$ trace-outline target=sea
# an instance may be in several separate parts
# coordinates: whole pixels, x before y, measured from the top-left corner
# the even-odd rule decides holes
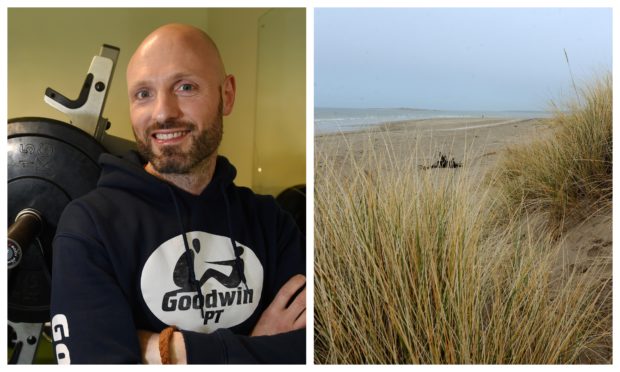
[[[414,109],[410,108],[315,108],[314,114],[315,135],[331,133],[355,131],[368,128],[386,123],[403,121],[438,118],[521,118],[525,119],[536,118],[547,118],[551,116],[551,112],[541,111],[461,111]]]

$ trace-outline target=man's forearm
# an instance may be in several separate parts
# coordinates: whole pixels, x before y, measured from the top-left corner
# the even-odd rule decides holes
[[[269,363],[274,364],[279,363],[296,364],[305,362],[305,329],[285,333],[271,336],[253,337],[235,335],[224,329],[212,334],[204,334],[184,331],[185,335],[181,332],[174,332],[169,345],[170,349],[171,364],[188,364],[188,352],[185,337],[193,342],[193,363]],[[159,347],[159,334],[140,330],[138,336],[141,345],[142,363],[147,364],[161,364],[161,359]]]
[[[304,329],[306,324],[305,311],[306,306],[305,289],[305,275],[295,275],[281,288],[269,307],[265,310],[252,332],[251,336],[270,336]],[[162,364],[160,346],[159,333],[153,333],[145,331],[137,331],[141,346],[142,362],[146,364]],[[182,332],[174,332],[169,342],[170,364],[187,364],[187,349]],[[273,355],[274,350],[268,346],[273,343],[278,344],[277,338],[272,338],[250,343],[254,343],[257,350],[262,349]],[[238,346],[241,351],[245,346],[252,348],[248,343],[238,340],[230,342]],[[217,336],[220,344],[225,341]],[[225,354],[226,347],[222,347],[222,354]],[[214,355],[218,354],[216,350],[210,350]]]

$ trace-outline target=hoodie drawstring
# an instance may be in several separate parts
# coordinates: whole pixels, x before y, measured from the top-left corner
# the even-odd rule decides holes
[[[184,244],[185,252],[189,273],[189,277],[188,279],[193,286],[197,293],[200,299],[199,304],[200,304],[201,316],[204,320],[204,297],[202,293],[200,282],[196,278],[194,269],[194,265],[192,251],[190,250],[186,234],[187,230],[184,224],[180,211],[180,207],[177,201],[176,196],[172,187],[168,185],[168,189],[171,195],[176,211],[177,219],[179,223]]]
[[[221,191],[224,198],[226,209],[226,213],[229,231],[229,238],[232,245],[235,258],[235,267],[238,273],[240,278],[244,285],[246,290],[248,289],[244,269],[240,255],[242,251],[241,249],[237,247],[234,237],[234,234],[232,225],[230,205],[226,191],[222,185]]]
[[[193,258],[193,251],[191,251],[186,234],[187,233],[187,229],[183,221],[180,209],[180,206],[173,188],[168,184],[168,189],[174,204],[177,218],[183,239],[187,264],[189,272],[189,281],[193,286],[197,293],[200,299],[201,316],[204,318],[204,297],[202,293],[200,281],[196,279]],[[225,212],[227,220],[229,233],[229,237],[232,247],[235,259],[235,269],[246,290],[248,289],[243,262],[240,255],[244,251],[237,246],[234,236],[231,214],[230,203],[225,189],[223,186],[220,190],[224,198],[226,210]]]

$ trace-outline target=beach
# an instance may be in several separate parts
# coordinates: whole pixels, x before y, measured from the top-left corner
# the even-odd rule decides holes
[[[361,173],[371,178],[382,177],[382,170],[377,168],[377,164],[386,164],[386,169],[397,170],[413,167],[431,172],[439,179],[447,172],[467,172],[471,179],[482,180],[498,169],[497,165],[502,156],[510,151],[553,136],[556,130],[549,119],[513,118],[481,118],[437,118],[384,123],[365,130],[357,130],[338,133],[319,134],[315,136],[315,173],[321,172],[326,161],[339,168],[338,175],[344,179],[351,177],[351,182]],[[605,289],[610,297],[612,269],[610,259],[612,252],[612,221],[611,210],[598,211],[584,219],[567,219],[554,244],[559,244],[560,248],[555,263],[547,272],[554,278],[573,273],[577,276],[607,283]],[[609,347],[599,350],[593,350],[580,354],[578,363],[607,363],[611,361],[611,338],[609,337]],[[439,169],[434,167],[440,164],[442,154],[450,164],[458,165],[455,169]],[[611,309],[610,302],[605,301],[601,306]],[[375,160],[367,162],[369,153]],[[603,326],[611,330],[611,322]],[[355,162],[351,162],[351,156],[355,157]],[[321,189],[317,188],[316,192],[321,193]]]
[[[440,153],[445,154],[448,160],[454,159],[457,163],[462,163],[468,171],[484,173],[491,168],[501,152],[513,146],[524,144],[552,133],[550,125],[546,119],[503,118],[436,118],[386,123],[369,129],[337,133],[321,134],[315,136],[316,151],[326,152],[330,157],[343,158],[350,153],[349,148],[360,157],[371,142],[373,149],[377,154],[383,154],[387,151],[393,153],[395,161],[414,162],[420,166],[431,166],[440,159]]]
[[[430,167],[440,160],[439,154],[445,154],[448,160],[453,158],[461,167],[457,169],[435,169],[436,172],[461,171],[474,173],[474,178],[484,177],[492,170],[502,154],[511,149],[541,140],[553,135],[553,128],[548,119],[496,118],[437,118],[387,123],[370,129],[337,133],[315,135],[315,150],[323,154],[317,154],[317,170],[321,168],[321,159],[329,158],[344,159],[352,153],[361,159],[372,143],[372,151],[379,156],[384,156],[389,152],[391,161],[402,162],[404,166],[413,164],[419,167]],[[558,262],[556,270],[565,267],[585,273],[592,265],[600,265],[598,257],[611,257],[612,227],[611,213],[604,213],[582,221],[568,221],[563,236],[563,251],[567,254]],[[611,277],[612,269],[610,264],[602,274]],[[343,175],[350,173],[345,160],[342,171]]]

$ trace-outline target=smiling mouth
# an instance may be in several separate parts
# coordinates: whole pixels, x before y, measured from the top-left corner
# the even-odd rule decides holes
[[[178,131],[180,132],[166,133],[158,133],[154,135],[155,138],[159,140],[167,140],[177,138],[183,136],[189,132],[183,131]]]
[[[176,130],[178,131],[170,132],[160,132],[152,134],[152,138],[156,140],[161,143],[164,142],[171,142],[176,140],[181,139],[187,135],[190,131],[188,130]]]

